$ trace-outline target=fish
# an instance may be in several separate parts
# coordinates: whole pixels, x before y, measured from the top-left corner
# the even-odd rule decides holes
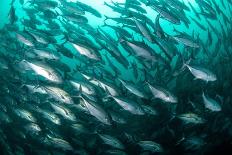
[[[39,135],[42,130],[39,126],[40,125],[38,125],[34,123],[29,123],[24,126],[24,127],[26,131],[26,133],[32,136],[39,136]]]
[[[63,106],[54,104],[50,104],[55,113],[55,114],[59,115],[68,120],[75,122],[76,121],[76,117],[75,116],[70,110]]]
[[[102,17],[101,13],[96,10],[97,9],[93,8],[90,6],[84,3],[78,1],[76,2],[75,2],[77,6],[78,6],[87,12],[88,12],[95,16],[96,17],[101,18]]]
[[[164,151],[163,147],[159,144],[155,142],[151,141],[139,141],[138,144],[144,151],[149,151],[153,153],[162,152]]]
[[[36,119],[33,115],[33,114],[26,110],[21,108],[15,108],[13,112],[14,112],[16,116],[17,116],[25,121],[34,122],[36,123],[37,120]]]
[[[112,97],[115,102],[121,107],[125,110],[135,115],[144,115],[144,111],[141,106],[137,103],[135,101],[126,99],[121,97]]]
[[[40,109],[36,109],[36,112],[38,112],[41,118],[46,119],[44,121],[48,120],[48,121],[57,125],[61,125],[61,121],[59,117],[55,114],[54,113],[47,110]]]
[[[211,98],[207,96],[206,97],[203,91],[202,96],[203,100],[205,108],[206,108],[214,112],[217,112],[222,110],[221,106],[218,102]]]
[[[73,150],[73,148],[67,141],[60,138],[53,137],[49,135],[48,136],[44,138],[43,143],[45,146],[49,146],[49,147],[62,150],[67,151]]]
[[[116,138],[109,135],[103,134],[99,134],[99,136],[102,140],[104,143],[105,144],[110,145],[111,147],[115,147],[114,148],[123,150],[125,148],[123,144]]]
[[[118,115],[120,114],[112,111],[111,111],[109,112],[112,119],[112,121],[113,121],[120,124],[126,124],[126,122],[125,118],[124,118],[120,115]]]
[[[184,44],[186,46],[194,48],[198,48],[201,46],[199,44],[194,41],[189,38],[191,37],[186,36],[179,35],[172,37],[179,42]]]
[[[13,24],[18,20],[18,16],[17,18],[15,8],[12,3],[10,10],[8,14],[8,19],[9,17],[10,24]]]
[[[158,115],[157,109],[156,111],[152,106],[146,105],[142,105],[142,107],[145,113],[151,115],[155,115],[153,116]]]
[[[122,81],[124,80],[119,79],[119,80],[126,89],[131,93],[141,98],[148,98],[145,96],[147,95],[142,92],[144,91],[142,91],[137,88],[135,88],[137,87],[129,83]]]
[[[67,15],[63,15],[62,14],[63,18],[67,19],[67,20],[72,22],[76,24],[87,24],[88,23],[88,19],[84,16],[75,14],[70,14],[72,15],[65,14]]]
[[[11,0],[6,7],[2,3],[3,13],[0,28],[0,139],[1,154],[108,154],[120,155],[133,154],[209,154],[218,150],[230,150],[230,142],[232,121],[231,116],[231,84],[232,62],[231,15],[232,0],[223,1],[199,0],[192,1],[174,0],[136,0],[114,1],[56,0]]]
[[[17,40],[21,42],[22,43],[27,46],[32,47],[34,46],[33,40],[29,38],[27,38],[21,34],[17,33],[16,36]]]
[[[165,102],[173,103],[177,103],[178,101],[177,97],[173,95],[173,94],[166,90],[160,87],[155,87],[151,85],[148,83],[147,84],[150,90],[153,95],[154,98],[157,98]]]
[[[111,120],[107,112],[102,108],[98,105],[96,103],[85,100],[82,96],[81,99],[83,100],[84,104],[88,110],[91,115],[95,117],[101,122],[104,124],[109,125],[111,125],[111,123],[112,125]]]
[[[188,113],[181,114],[177,116],[176,117],[181,120],[186,124],[203,124],[207,121],[203,118],[202,118],[196,114],[194,113],[190,113],[192,112]]]
[[[135,53],[135,54],[137,57],[141,57],[146,59],[150,61],[157,61],[158,58],[154,55],[151,52],[151,48],[150,48],[142,43],[140,42],[133,42],[125,41],[125,44],[130,47],[133,51],[131,52]],[[140,45],[145,45],[143,46]]]
[[[172,0],[174,1],[170,0],[167,0],[166,3],[179,10],[185,10],[189,11],[190,10],[186,5],[186,4],[178,0]]]
[[[69,94],[64,90],[63,90],[58,87],[51,86],[48,86],[44,87],[44,88],[49,96],[50,96],[50,98],[62,103],[71,104],[73,104],[73,100]]]
[[[207,82],[213,82],[217,80],[217,78],[215,74],[209,70],[201,67],[195,66],[191,66],[187,64],[184,64],[195,78],[195,79],[199,79]]]
[[[84,93],[90,95],[96,95],[97,93],[94,87],[91,85],[87,83],[83,82],[74,81],[70,80],[70,83],[76,90],[82,92],[80,93]]]
[[[152,38],[148,29],[146,26],[146,23],[143,23],[139,21],[134,18],[135,19],[133,19],[135,23],[137,28],[139,29],[141,33],[145,38],[151,42],[153,42]]]
[[[164,33],[162,26],[161,28],[159,20],[161,15],[159,14],[156,16],[154,28],[155,31],[154,32],[156,35],[157,36],[160,38],[165,38],[165,31]]]
[[[57,83],[61,83],[62,81],[62,79],[58,73],[56,73],[56,71],[52,68],[45,64],[37,63],[39,64],[34,63],[24,60],[23,60],[18,64],[20,65],[24,68],[28,68],[32,70],[37,74],[43,77],[49,81],[51,81]]]
[[[72,43],[71,44],[75,49],[76,51],[80,53],[80,54],[85,56],[90,59],[96,60],[96,61],[100,60],[100,59],[96,53],[95,53],[94,49],[89,48],[84,45]]]
[[[164,7],[161,7],[156,5],[152,5],[152,8],[158,12],[161,16],[162,17],[172,23],[178,25],[181,23],[180,19],[174,14],[170,11]]]
[[[205,145],[205,142],[203,138],[201,137],[193,136],[191,137],[184,137],[182,142],[181,143],[182,146],[185,147],[186,150],[197,150],[201,148]]]

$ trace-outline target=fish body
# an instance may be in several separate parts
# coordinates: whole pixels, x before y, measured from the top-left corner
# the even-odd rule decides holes
[[[203,92],[202,96],[205,107],[206,108],[212,111],[217,112],[222,110],[221,106],[218,102],[211,98],[207,96],[206,97],[204,93]]]
[[[217,78],[215,74],[209,70],[204,68],[191,66],[190,65],[186,65],[186,66],[195,78],[195,79],[199,79],[207,82],[211,82],[212,80],[212,82],[217,80]]]

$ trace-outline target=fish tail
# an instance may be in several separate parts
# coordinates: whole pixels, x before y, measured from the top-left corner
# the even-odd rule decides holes
[[[173,73],[173,76],[177,76],[184,71],[185,71],[186,67],[188,67],[188,65],[189,65],[192,58],[191,58],[187,61],[186,62],[181,54],[180,56],[182,60],[182,67],[178,70]]]
[[[106,15],[104,15],[105,19],[104,18],[104,22],[109,19],[111,18]]]
[[[193,58],[189,58],[189,60],[185,61],[182,55],[180,55],[182,60],[183,66],[181,67],[187,67],[190,63],[192,59]]]
[[[103,96],[103,101],[109,101],[111,97],[112,99],[113,97],[110,93],[108,89],[105,87],[105,93],[106,93],[104,97]]]
[[[177,141],[175,145],[178,145],[185,140],[185,137],[184,132],[181,139]]]

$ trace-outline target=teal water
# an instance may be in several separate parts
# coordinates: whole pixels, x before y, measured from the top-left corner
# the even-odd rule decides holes
[[[0,2],[0,103],[0,154],[90,154],[148,155],[155,154],[222,154],[226,151],[232,152],[232,90],[232,30],[231,26],[232,8],[232,0],[84,0],[13,0],[5,0]]]

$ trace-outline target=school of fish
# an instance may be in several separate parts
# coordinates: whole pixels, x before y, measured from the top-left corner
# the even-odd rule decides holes
[[[232,0],[196,0],[192,1],[174,0],[125,0],[125,2],[104,2],[104,6],[119,16],[113,16],[101,13],[99,9],[78,0],[72,2],[67,0],[12,0],[8,18],[8,22],[0,31],[0,103],[0,154],[13,155],[31,154],[36,155],[76,154],[81,155],[109,155],[190,154],[210,154],[220,151],[219,146],[232,146],[232,16]],[[90,25],[91,16],[104,24]],[[19,10],[25,14],[22,18],[18,13]]]

